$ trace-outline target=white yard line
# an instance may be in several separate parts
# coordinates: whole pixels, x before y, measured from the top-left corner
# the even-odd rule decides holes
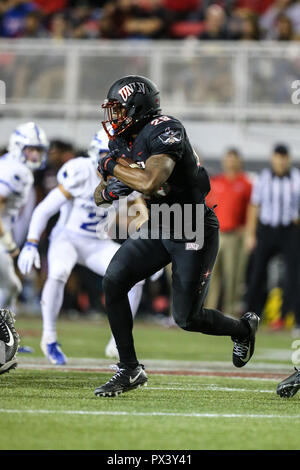
[[[240,376],[224,376],[216,375],[212,373],[212,375],[184,375],[185,379],[193,380],[193,378],[210,379],[215,379],[213,380],[220,379],[232,380],[247,381],[258,381],[271,382],[278,383],[281,379],[275,378],[254,377]],[[162,377],[162,378],[169,374],[165,374],[155,373],[155,377],[157,376]],[[181,383],[175,382],[168,382],[168,385],[181,385]],[[176,374],[176,376],[180,376],[180,374]],[[284,378],[284,374],[283,373],[282,379]],[[151,373],[149,373],[149,374],[151,378]],[[194,381],[193,384],[190,385],[194,385]]]
[[[273,390],[266,390],[252,389],[236,388],[222,387],[211,385],[200,385],[197,387],[187,387],[189,386],[183,387],[151,387],[147,386],[147,390],[166,390],[187,391],[206,391],[204,390],[213,391],[237,392],[244,392],[265,393],[273,393],[274,395],[275,391]]]
[[[201,418],[250,418],[263,419],[267,418],[274,419],[300,419],[300,414],[295,415],[261,414],[236,414],[214,413],[189,413],[155,412],[138,412],[116,411],[100,411],[66,410],[55,410],[39,409],[33,410],[27,409],[23,410],[11,409],[0,409],[0,413],[17,414],[47,414],[80,415],[107,416],[142,416],[153,417],[157,416],[176,417]]]

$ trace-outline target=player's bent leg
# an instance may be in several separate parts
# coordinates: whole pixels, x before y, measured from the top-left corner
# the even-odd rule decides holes
[[[180,314],[176,314],[176,310],[179,306],[179,302],[174,299],[175,309],[174,318],[179,327],[187,331],[201,332],[205,334],[223,336],[230,336],[234,344],[232,358],[233,364],[237,367],[243,367],[249,362],[254,352],[256,334],[259,322],[259,317],[253,312],[248,312],[239,320],[226,316],[217,310],[203,308],[203,305],[199,310],[197,304],[193,307],[189,313],[183,309],[180,312]],[[185,319],[181,315],[184,311],[188,314]],[[187,294],[186,301],[189,297]]]
[[[41,305],[43,322],[43,332],[41,342],[41,349],[51,364],[58,365],[64,365],[68,361],[57,340],[56,325],[58,316],[62,306],[64,293],[64,288],[72,270],[77,261],[77,252],[73,245],[63,232],[54,238],[50,245],[48,253],[48,277],[43,288],[41,301]]]
[[[113,335],[116,341],[120,357],[121,362],[135,367],[138,363],[136,357],[133,342],[132,331],[133,325],[132,314],[127,294],[134,285],[155,273],[170,261],[170,255],[162,244],[160,240],[142,239],[133,240],[129,237],[116,253],[110,263],[103,280],[103,287],[105,295],[106,307],[109,320]]]
[[[144,240],[140,239],[136,240],[128,239],[121,247],[114,256],[108,268],[103,280],[103,287],[105,295],[107,313],[113,335],[116,341],[117,346],[120,358],[119,371],[113,376],[111,380],[95,391],[96,396],[110,396],[109,393],[115,395],[116,387],[118,393],[130,390],[146,383],[147,377],[142,366],[138,362],[135,350],[132,332],[133,324],[132,315],[128,298],[128,291],[138,282],[150,276],[170,262],[170,256],[162,244],[160,240]],[[152,248],[155,243],[155,250]]]
[[[208,291],[210,278],[213,268],[217,252],[218,242],[218,231],[210,226],[206,231],[204,245],[201,250],[189,251],[185,250],[185,244],[181,243],[168,242],[169,248],[172,252],[173,272],[173,315],[176,322],[180,327],[188,331],[195,331],[210,335],[225,336],[229,336],[234,340],[233,359],[234,366],[240,367],[248,362],[254,351],[255,337],[259,319],[255,314],[249,314],[240,320],[235,319],[227,316],[215,309],[207,309],[203,307],[204,302]]]

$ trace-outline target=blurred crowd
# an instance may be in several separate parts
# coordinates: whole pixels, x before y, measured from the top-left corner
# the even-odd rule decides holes
[[[55,40],[74,39],[180,39],[192,37],[202,40],[297,40],[300,36],[300,0],[135,0],[36,0],[32,1],[18,0],[0,0],[0,37],[11,38],[50,38]]]

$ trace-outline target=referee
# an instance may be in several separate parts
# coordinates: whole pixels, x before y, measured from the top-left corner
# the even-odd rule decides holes
[[[253,261],[250,272],[248,288],[246,296],[247,310],[260,312],[264,303],[262,287],[267,277],[267,267],[270,260],[274,255],[281,254],[283,259],[285,271],[283,287],[282,323],[287,313],[291,310],[295,312],[297,327],[300,325],[299,292],[299,228],[298,224],[299,214],[300,180],[300,171],[296,168],[291,166],[291,161],[288,148],[284,145],[276,145],[273,151],[270,168],[264,169],[260,174],[253,188],[248,215],[246,235],[246,245],[249,251],[253,251]]]

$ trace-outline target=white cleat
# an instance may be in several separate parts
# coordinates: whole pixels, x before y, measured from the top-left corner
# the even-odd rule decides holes
[[[114,358],[119,359],[119,356],[115,341],[113,337],[112,337],[108,343],[105,349],[105,356],[109,358]]]

